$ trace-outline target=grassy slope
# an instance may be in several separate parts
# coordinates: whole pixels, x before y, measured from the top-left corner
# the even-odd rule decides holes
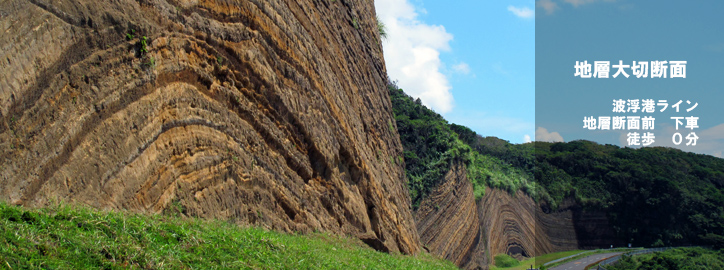
[[[491,270],[521,270],[528,269],[532,265],[536,267],[548,262],[561,258],[584,252],[584,250],[573,250],[571,251],[567,251],[547,254],[528,259],[521,261],[519,265],[512,267],[505,268],[501,267],[497,267],[492,265],[490,267]]]
[[[256,228],[244,228],[224,222],[156,215],[152,216],[117,212],[101,212],[82,208],[58,207],[31,210],[0,203],[0,269],[11,267],[15,269],[34,268],[71,269],[116,269],[120,268],[181,269],[199,268],[210,269],[397,269],[455,269],[455,265],[423,253],[415,257],[382,253],[371,249],[358,240],[319,233],[304,235],[285,234]]]

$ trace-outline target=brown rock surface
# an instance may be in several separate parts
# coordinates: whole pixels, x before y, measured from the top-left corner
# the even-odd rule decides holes
[[[403,169],[389,158],[401,156],[402,148],[394,128],[372,0],[261,0],[238,1],[216,0],[108,0],[98,1],[0,0],[0,180],[0,199],[16,204],[41,205],[53,200],[63,200],[108,209],[126,209],[156,213],[178,204],[191,216],[229,219],[286,231],[321,230],[355,235],[379,250],[413,253],[419,249],[419,240],[412,218]],[[141,36],[148,36],[148,53],[141,52]]]
[[[550,253],[579,249],[592,249],[608,246],[601,244],[613,238],[612,229],[609,225],[604,213],[593,211],[585,211],[572,200],[567,198],[560,206],[558,210],[552,211],[548,210],[544,211],[546,205],[540,205],[520,190],[513,195],[505,191],[497,189],[487,189],[485,195],[478,204],[479,208],[479,213],[486,240],[484,250],[488,251],[491,258],[498,254],[504,253],[516,257],[532,257]]]
[[[473,187],[467,176],[465,168],[460,162],[455,162],[450,171],[446,174],[444,179],[421,203],[415,214],[415,220],[422,244],[433,253],[454,263],[459,266],[464,267],[468,265],[476,254],[477,249],[482,240],[479,217],[473,192]]]
[[[544,214],[532,198],[520,191],[512,195],[506,191],[495,189],[488,189],[480,204],[480,214],[483,218],[482,222],[488,236],[487,248],[492,256],[503,253],[518,257],[533,257],[553,252],[575,249],[577,245],[567,245],[561,246],[560,243],[568,243],[575,240],[575,232],[570,219],[566,219],[565,214]]]
[[[480,203],[480,214],[482,218],[481,222],[488,236],[487,248],[492,256],[503,253],[513,255],[518,254],[525,257],[533,257],[536,253],[536,240],[540,239],[540,235],[536,238],[535,210],[536,206],[533,200],[526,196],[520,191],[514,197],[505,191],[497,189],[487,189],[485,195]]]
[[[511,194],[506,191],[488,188],[480,201],[476,202],[473,193],[473,187],[467,177],[465,166],[456,161],[445,177],[421,203],[414,216],[422,244],[430,252],[453,262],[461,268],[470,269],[486,269],[496,254],[508,254],[518,258],[535,256],[556,252],[585,248],[598,248],[607,239],[612,239],[613,234],[603,213],[584,211],[571,200],[567,200],[555,211],[547,210],[521,191]]]
[[[445,177],[421,203],[419,208],[414,214],[421,242],[430,252],[453,262],[461,268],[470,269],[486,268],[495,255],[504,253],[516,256],[529,256],[551,252],[551,245],[542,227],[537,227],[535,209],[539,209],[532,199],[519,191],[514,197],[502,190],[488,188],[479,203],[475,201],[472,183],[468,180],[465,166],[456,161]],[[554,218],[547,218],[548,223],[558,221]],[[539,245],[543,250],[538,250]]]

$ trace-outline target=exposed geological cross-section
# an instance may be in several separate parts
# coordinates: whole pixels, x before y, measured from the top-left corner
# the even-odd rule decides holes
[[[413,222],[403,169],[396,162],[402,151],[392,116],[381,49],[372,1],[350,0],[267,0],[235,1],[213,0],[114,0],[96,1],[4,0],[0,2],[0,168],[0,199],[16,204],[37,205],[64,200],[106,209],[126,209],[157,214],[173,206],[191,216],[226,219],[286,231],[327,231],[354,235],[378,250],[412,253],[419,249],[419,239]]]

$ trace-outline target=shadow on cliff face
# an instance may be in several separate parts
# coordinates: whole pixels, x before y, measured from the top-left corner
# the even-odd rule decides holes
[[[581,207],[576,207],[572,208],[573,214],[573,222],[576,233],[576,237],[579,249],[589,249],[606,248],[612,245],[616,247],[624,247],[626,244],[616,237],[614,233],[613,228],[609,222],[607,215],[604,211],[589,210],[585,210]]]
[[[483,231],[473,194],[472,185],[467,179],[465,167],[459,162],[453,162],[453,166],[438,186],[424,199],[414,214],[417,227],[422,243],[429,251],[462,267],[470,264],[470,262],[485,254],[479,254]]]

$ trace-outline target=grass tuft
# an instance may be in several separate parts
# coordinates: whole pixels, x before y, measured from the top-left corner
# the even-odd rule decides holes
[[[514,267],[520,265],[520,261],[506,254],[499,254],[494,257],[495,265],[497,267],[506,267],[504,268],[510,267]]]

